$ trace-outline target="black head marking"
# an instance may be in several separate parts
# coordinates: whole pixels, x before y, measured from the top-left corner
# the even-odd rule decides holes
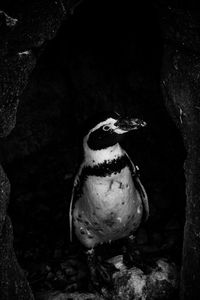
[[[131,117],[121,116],[115,112],[107,112],[103,114],[100,114],[97,118],[93,119],[92,125],[90,121],[90,126],[85,135],[86,139],[83,141],[88,144],[89,148],[93,150],[98,150],[105,149],[116,144],[120,142],[124,135],[124,134],[142,127],[146,126],[146,123],[140,119]]]
[[[108,125],[104,125],[90,134],[88,141],[88,146],[93,150],[98,150],[107,148],[114,145],[120,141],[122,137],[122,135],[119,135],[114,132],[115,131],[109,130],[105,130],[102,128]]]
[[[104,124],[99,128],[92,132],[91,133],[87,142],[89,147],[93,150],[97,150],[104,149],[111,146],[115,145],[120,139],[119,135],[114,132],[110,127],[108,124]],[[90,127],[88,131],[90,130],[100,123],[105,121],[110,118],[111,118],[117,121],[120,117],[119,113],[115,112],[104,112],[99,114],[99,115],[94,117],[93,122],[90,122]]]

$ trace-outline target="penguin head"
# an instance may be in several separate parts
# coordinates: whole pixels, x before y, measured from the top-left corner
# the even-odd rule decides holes
[[[96,120],[96,125],[90,129],[88,133],[84,138],[84,143],[92,150],[98,150],[105,149],[109,147],[113,146],[121,141],[121,140],[125,135],[125,134],[129,132],[146,126],[146,122],[142,120],[137,118],[123,117],[121,116],[117,113],[109,113],[106,117],[102,118],[99,122],[97,121]]]

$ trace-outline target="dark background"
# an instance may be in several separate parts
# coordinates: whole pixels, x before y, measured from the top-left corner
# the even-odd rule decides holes
[[[123,145],[132,159],[140,167],[142,180],[149,196],[150,208],[150,218],[147,224],[140,232],[137,242],[147,251],[164,249],[169,256],[180,264],[185,201],[183,166],[185,153],[181,137],[165,108],[160,88],[160,75],[163,46],[155,5],[144,3],[139,4],[132,1],[121,2],[117,1],[97,1],[85,0],[78,6],[71,17],[63,23],[56,37],[41,48],[34,50],[39,61],[20,100],[16,126],[9,136],[2,141],[1,160],[11,183],[11,195],[9,210],[14,229],[14,245],[20,265],[27,270],[29,278],[41,272],[41,265],[70,254],[68,215],[68,210],[74,176],[80,161],[82,146],[82,129],[86,120],[92,115],[104,110],[114,110],[142,118],[148,123],[148,127],[125,140]]]

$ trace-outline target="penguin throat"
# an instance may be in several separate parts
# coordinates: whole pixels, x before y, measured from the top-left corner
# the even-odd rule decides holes
[[[119,158],[124,155],[124,151],[118,143],[114,145],[104,149],[98,150],[93,150],[88,147],[87,143],[84,144],[85,163],[85,164],[89,166],[93,166],[98,165],[103,163],[108,162],[108,163]]]

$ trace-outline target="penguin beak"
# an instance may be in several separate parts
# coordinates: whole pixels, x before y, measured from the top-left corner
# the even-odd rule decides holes
[[[116,127],[125,132],[129,132],[129,131],[138,129],[142,127],[144,127],[148,124],[146,122],[140,119],[134,118],[120,118],[115,124]]]

